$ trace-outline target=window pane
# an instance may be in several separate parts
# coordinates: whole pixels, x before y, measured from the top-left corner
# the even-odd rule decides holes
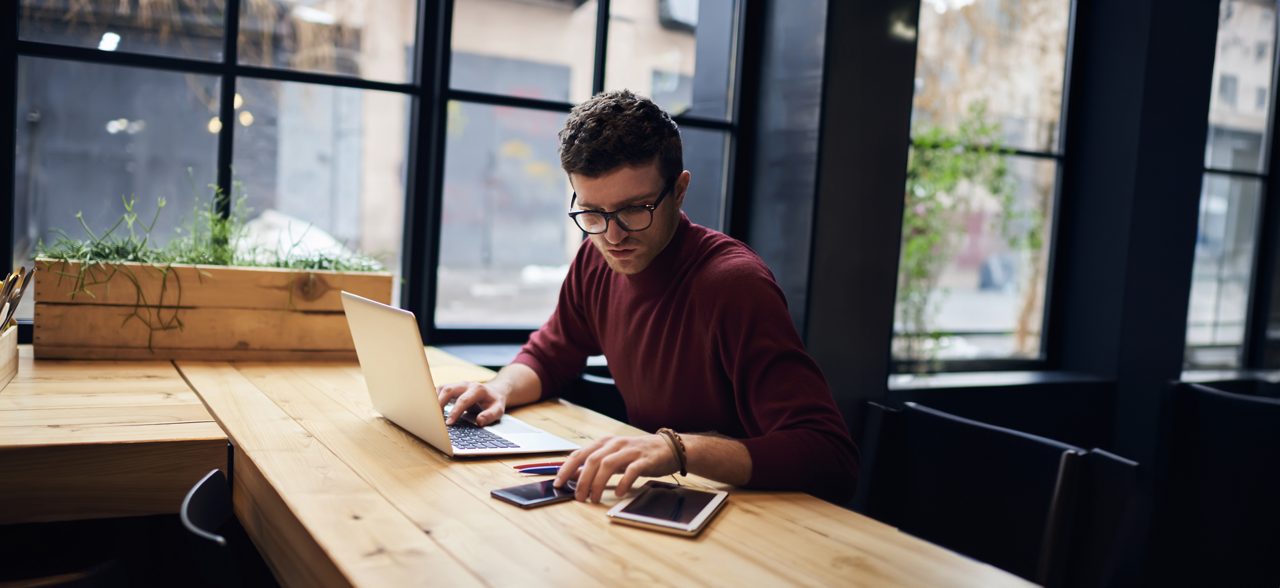
[[[691,183],[682,208],[693,222],[718,230],[722,230],[725,193],[725,179],[728,144],[728,133],[685,127],[681,129],[685,167],[691,172]]]
[[[449,106],[437,290],[436,322],[438,326],[538,327],[550,316],[569,263],[582,240],[582,234],[567,216],[571,190],[559,163],[556,134],[565,124],[564,114],[450,101]]]
[[[924,150],[912,149],[895,320],[894,359],[904,360],[1007,358],[1035,358],[1041,356],[1043,310],[1057,165],[1053,159],[987,155],[964,164],[955,159],[967,155],[953,150]],[[956,164],[986,169],[954,182],[946,178]]]
[[[115,0],[21,0],[19,35],[21,39],[114,51],[151,54],[209,60],[222,59],[225,0],[185,0],[181,2],[135,2]]]
[[[376,2],[352,0],[322,0],[307,2],[271,0],[242,0],[237,60],[243,64],[346,75],[387,82],[409,82],[413,80],[418,1],[414,0],[383,0]]]
[[[605,87],[609,89],[627,88],[638,94],[648,96],[673,115],[686,115],[725,120],[729,118],[736,65],[735,47],[737,2],[726,0],[639,0],[611,3],[609,24]]]
[[[451,87],[458,89],[576,103],[591,96],[597,11],[596,2],[530,2],[519,0],[468,0],[454,4],[452,39]]]
[[[1217,169],[1256,172],[1265,172],[1267,166],[1264,146],[1267,142],[1268,97],[1271,93],[1275,34],[1275,2],[1260,0],[1226,0],[1221,3],[1213,79],[1214,87],[1210,97],[1208,138],[1206,148],[1206,166]]]
[[[1033,151],[1058,153],[1059,135],[1070,0],[1040,0],[1017,2],[1002,0],[924,0],[920,10],[913,123],[955,128],[975,104],[984,104],[987,113],[1001,126],[1003,143],[1009,147]]]
[[[1262,184],[1258,179],[1233,177],[1209,173],[1204,176],[1188,315],[1186,363],[1191,367],[1236,367],[1240,365],[1257,235],[1257,222],[1261,200]]]
[[[240,79],[235,123],[234,172],[250,207],[248,242],[258,246],[262,255],[327,255],[347,256],[357,252],[377,259],[387,270],[399,275],[403,237],[409,98],[402,94],[288,82]]]
[[[105,231],[125,214],[121,198],[136,198],[138,219],[149,221],[156,213],[158,198],[168,200],[152,231],[153,242],[163,245],[175,235],[175,227],[190,221],[197,193],[207,204],[216,175],[217,135],[210,132],[211,121],[216,122],[218,77],[27,57],[18,58],[14,223],[15,245],[14,263],[30,266],[37,240],[52,244],[58,229],[77,239],[86,237],[75,215],[82,211],[85,223],[97,233]],[[21,318],[32,316],[28,307]]]

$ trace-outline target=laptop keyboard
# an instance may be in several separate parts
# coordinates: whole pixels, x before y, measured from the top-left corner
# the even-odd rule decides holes
[[[518,445],[483,428],[467,423],[460,422],[447,427],[451,443],[457,449],[495,449],[518,448]]]

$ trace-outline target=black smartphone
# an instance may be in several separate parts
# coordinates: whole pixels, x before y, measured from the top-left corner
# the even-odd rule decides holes
[[[554,480],[544,480],[544,481],[497,489],[491,491],[491,496],[500,500],[525,508],[530,508],[570,500],[574,498],[574,484],[571,480],[564,488],[555,488],[553,484]]]

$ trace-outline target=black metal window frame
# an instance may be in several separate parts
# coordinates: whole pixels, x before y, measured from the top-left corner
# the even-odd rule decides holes
[[[488,327],[442,327],[434,321],[438,294],[436,277],[440,258],[440,222],[443,203],[444,161],[447,154],[443,144],[445,111],[450,102],[529,109],[566,114],[575,106],[570,103],[451,88],[450,83],[452,12],[453,2],[440,2],[441,13],[437,15],[438,52],[435,56],[436,90],[433,137],[436,142],[431,149],[419,151],[430,159],[415,158],[419,170],[429,170],[431,198],[426,202],[430,209],[426,214],[405,215],[415,224],[406,228],[406,234],[433,237],[414,245],[426,263],[415,264],[413,272],[406,271],[404,297],[413,307],[425,309],[417,315],[425,340],[433,344],[512,344],[524,342],[535,328],[526,326]],[[672,117],[681,128],[719,131],[729,135],[722,219],[727,233],[733,235],[745,228],[745,214],[736,210],[735,202],[746,202],[746,190],[734,190],[743,167],[736,163],[750,159],[742,155],[749,150],[749,131],[741,122],[752,120],[755,99],[750,84],[758,64],[753,52],[746,50],[759,27],[757,0],[738,0],[735,6],[732,88],[729,120],[682,115]],[[592,87],[593,95],[604,90],[611,0],[597,0]]]
[[[17,63],[20,57],[36,57],[216,76],[220,79],[219,119],[232,121],[237,80],[242,78],[301,83],[397,93],[411,98],[410,133],[406,186],[401,295],[402,305],[416,313],[425,340],[434,343],[521,343],[532,332],[532,328],[440,328],[435,325],[436,279],[440,250],[439,242],[444,175],[446,107],[452,101],[567,113],[574,104],[454,89],[449,86],[453,0],[418,0],[414,79],[407,83],[375,81],[353,76],[238,64],[238,43],[242,0],[226,0],[222,61],[111,51],[19,39],[20,1],[9,2],[0,24],[0,78],[11,90],[0,94],[0,209],[11,211],[0,224],[0,257],[12,260],[14,239],[12,214],[15,196],[16,114]],[[736,179],[746,173],[737,163],[750,148],[751,131],[738,121],[753,120],[755,97],[751,92],[758,52],[749,49],[748,35],[759,35],[760,1],[739,0],[735,9],[731,116],[727,121],[688,115],[673,117],[681,127],[717,131],[728,134],[723,219],[731,234],[746,228],[747,212],[735,210],[734,201],[746,201],[746,190],[734,197]],[[594,94],[604,89],[610,0],[598,0],[592,89]],[[217,187],[230,194],[235,124],[222,124],[217,136]],[[20,342],[32,342],[32,321],[20,321]],[[229,202],[224,202],[221,212],[229,215]]]
[[[1044,300],[1040,320],[1040,348],[1036,357],[1022,358],[989,358],[942,360],[915,360],[895,359],[890,352],[890,374],[904,374],[924,372],[1042,371],[1054,369],[1055,346],[1050,334],[1052,294],[1055,290],[1054,269],[1057,248],[1059,216],[1056,212],[1061,206],[1063,171],[1068,162],[1066,147],[1067,112],[1070,98],[1072,58],[1076,41],[1076,0],[1069,0],[1065,57],[1063,65],[1063,86],[1059,110],[1059,132],[1053,152],[1005,147],[1003,156],[1016,157],[1055,162],[1055,177],[1051,202],[1054,213],[1049,227],[1048,256],[1045,271],[1046,280]],[[945,331],[943,335],[997,335],[1012,334],[1005,331],[992,330],[988,331]],[[909,141],[910,149],[930,149],[939,147],[920,147],[912,137]],[[988,146],[978,145],[962,145],[962,149],[975,149]],[[907,334],[895,330],[891,339]]]

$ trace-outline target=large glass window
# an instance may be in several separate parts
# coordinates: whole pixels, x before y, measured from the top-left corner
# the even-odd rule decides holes
[[[247,219],[256,252],[269,256],[292,254],[308,256],[325,252],[347,257],[359,251],[374,258],[391,271],[398,273],[401,267],[409,98],[402,94],[320,85],[244,78],[239,85],[233,168],[245,200]]]
[[[436,269],[434,328],[458,332],[482,329],[534,329],[549,317],[570,262],[582,242],[583,234],[567,217],[571,189],[559,163],[557,135],[572,105],[591,96],[594,89],[627,89],[652,98],[677,118],[684,142],[685,166],[694,177],[683,208],[693,221],[719,230],[724,223],[729,161],[736,129],[731,119],[736,73],[737,1],[637,0],[610,3],[607,22],[601,23],[597,2],[531,2],[516,0],[470,0],[455,3],[451,33],[450,80],[438,265]],[[607,46],[596,46],[599,26],[607,26]],[[605,75],[595,78],[602,58]]]
[[[75,238],[87,238],[79,218],[101,235],[126,213],[124,201],[135,201],[135,211],[142,222],[157,221],[151,232],[157,245],[167,242],[181,223],[191,220],[195,198],[202,195],[208,203],[207,186],[216,180],[217,136],[209,132],[210,121],[216,121],[220,83],[217,77],[22,56],[19,60],[17,99],[14,224],[14,263],[31,267],[37,242],[53,243],[61,232]],[[18,314],[20,319],[31,318],[33,297],[27,296]],[[157,205],[163,197],[167,207],[157,216]],[[126,236],[127,227],[120,227],[114,236]]]
[[[438,280],[436,322],[442,326],[535,326],[548,319],[571,259],[582,240],[581,233],[566,215],[571,188],[559,166],[556,133],[564,124],[565,114],[458,102],[450,102]]]
[[[61,231],[74,238],[86,238],[86,226],[100,236],[133,206],[135,232],[151,222],[161,198],[167,203],[149,230],[149,243],[162,246],[196,221],[196,205],[210,209],[216,184],[236,195],[231,213],[246,221],[240,252],[271,264],[283,256],[331,259],[361,254],[398,274],[401,270],[411,107],[416,88],[418,0],[388,2],[243,0],[236,15],[227,14],[225,0],[186,0],[175,2],[21,0],[18,37],[54,58],[30,56],[18,49],[14,264],[30,265],[38,241],[53,242]],[[233,63],[224,52],[226,30],[239,30],[238,60]],[[85,47],[98,49],[93,62],[79,61]],[[22,308],[18,317],[31,318],[30,308]]]
[[[1267,166],[1269,134],[1267,98],[1272,95],[1275,31],[1275,3],[1262,0],[1225,0],[1221,3],[1213,79],[1216,87],[1210,95],[1205,163],[1188,317],[1185,362],[1191,368],[1242,368],[1244,344],[1248,333],[1248,306],[1253,285],[1256,251],[1265,185],[1269,178]],[[1257,95],[1254,101],[1238,100],[1239,96]]]
[[[1036,359],[1042,356],[1045,293],[1061,147],[1060,131],[1070,7],[1069,0],[1012,1],[1008,0],[926,0],[921,6],[912,125],[912,146],[905,197],[903,241],[899,272],[893,355],[901,370],[933,370],[939,361],[996,359]]]

